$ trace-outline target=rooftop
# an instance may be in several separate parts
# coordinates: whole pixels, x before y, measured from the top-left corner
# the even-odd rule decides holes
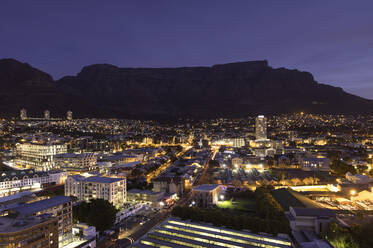
[[[241,231],[215,226],[209,224],[186,221],[171,217],[167,219],[158,226],[144,236],[134,244],[134,247],[160,247],[161,244],[165,247],[190,247],[194,246],[211,248],[220,247],[268,247],[288,248],[292,247],[290,239],[261,234],[254,234],[247,231]]]
[[[84,181],[88,182],[105,183],[111,183],[118,182],[124,180],[123,178],[118,178],[106,177],[96,176],[92,176],[90,177],[86,177]]]
[[[306,208],[294,207],[290,207],[290,209],[293,209],[296,216],[307,216],[326,217],[335,217],[336,215],[335,211],[331,210],[332,209],[320,208]]]
[[[16,218],[6,217],[0,217],[0,233],[7,233],[18,232],[27,229],[44,222],[53,220],[53,218],[48,214],[42,214],[44,215],[36,216],[21,217]]]
[[[193,188],[193,190],[198,191],[212,191],[218,188],[219,187],[221,186],[218,184],[202,184],[204,185],[199,185]]]
[[[27,215],[31,215],[40,211],[46,210],[54,207],[55,206],[61,205],[65,203],[70,202],[72,201],[70,197],[64,196],[54,196],[56,197],[52,197],[52,198],[26,204],[23,205],[15,208],[13,210],[20,213],[20,214]]]

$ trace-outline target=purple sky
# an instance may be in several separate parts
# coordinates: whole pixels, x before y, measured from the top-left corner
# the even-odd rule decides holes
[[[73,0],[56,1],[46,0],[0,0],[0,58],[10,57],[29,63],[33,66],[51,74],[56,80],[65,75],[77,74],[83,66],[98,63],[109,63],[123,67],[169,67],[204,65],[242,61],[267,59],[272,67],[294,68],[311,72],[319,82],[342,87],[347,91],[373,100],[373,1],[327,0],[298,1],[277,0],[271,1],[255,0],[194,0],[182,1],[168,0],[135,0],[131,1]]]

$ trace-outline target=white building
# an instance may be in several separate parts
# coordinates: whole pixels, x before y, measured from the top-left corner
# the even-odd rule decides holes
[[[82,172],[86,171],[90,171],[96,168],[97,160],[97,156],[93,153],[84,153],[80,154],[68,153],[65,153],[61,154],[57,154],[54,159],[55,159],[55,168],[57,168],[66,171],[78,171]]]
[[[256,119],[255,132],[256,136],[256,140],[263,140],[267,139],[267,117],[266,119],[263,115],[259,115]]]
[[[42,172],[31,170],[24,170],[20,171],[12,171],[2,172],[0,179],[0,197],[8,196],[9,195],[13,195],[22,191],[30,190],[35,189],[41,189],[42,184],[55,184],[59,185],[64,183],[67,177],[67,173],[62,171],[56,171]]]
[[[79,175],[74,175],[67,178],[65,182],[65,196],[74,196],[81,200],[88,201],[92,199],[102,199],[107,200],[115,206],[115,207],[120,208],[126,201],[127,196],[126,185],[126,178],[118,178],[95,176],[86,177]]]
[[[67,148],[66,144],[44,143],[36,143],[30,142],[28,143],[16,144],[16,152],[17,156],[15,161],[16,165],[21,167],[28,168],[32,168],[41,171],[46,171],[55,168],[54,157],[56,154],[67,153]]]

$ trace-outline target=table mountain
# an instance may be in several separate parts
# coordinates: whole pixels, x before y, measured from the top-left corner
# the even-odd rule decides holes
[[[340,88],[317,83],[311,73],[281,68],[277,69],[270,67],[266,61],[254,61],[225,64],[208,67],[156,68],[121,68],[107,64],[97,64],[84,67],[76,76],[67,76],[55,82],[49,75],[30,66],[13,60],[0,60],[0,87],[1,93],[6,95],[7,100],[0,99],[0,111],[4,114],[16,115],[21,107],[40,112],[47,108],[53,113],[60,114],[72,108],[75,116],[103,117],[146,118],[161,118],[192,117],[199,118],[222,117],[240,117],[252,114],[271,114],[301,111],[317,113],[373,113],[373,101],[362,98],[345,92]]]

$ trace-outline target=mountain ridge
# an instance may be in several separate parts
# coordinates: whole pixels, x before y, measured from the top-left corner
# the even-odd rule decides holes
[[[48,74],[19,61],[0,58],[0,95],[5,95],[7,100],[0,100],[0,114],[7,116],[16,116],[21,108],[26,108],[30,114],[35,114],[47,109],[59,116],[63,116],[67,110],[73,110],[74,116],[83,117],[107,117],[148,119],[167,118],[188,118],[242,117],[252,114],[276,114],[303,111],[313,113],[333,113],[369,114],[373,113],[373,101],[345,92],[342,88],[318,83],[311,73],[292,69],[270,67],[267,60],[239,62],[209,66],[162,68],[123,68],[109,64],[96,64],[85,66],[74,76],[65,76],[56,81]]]

